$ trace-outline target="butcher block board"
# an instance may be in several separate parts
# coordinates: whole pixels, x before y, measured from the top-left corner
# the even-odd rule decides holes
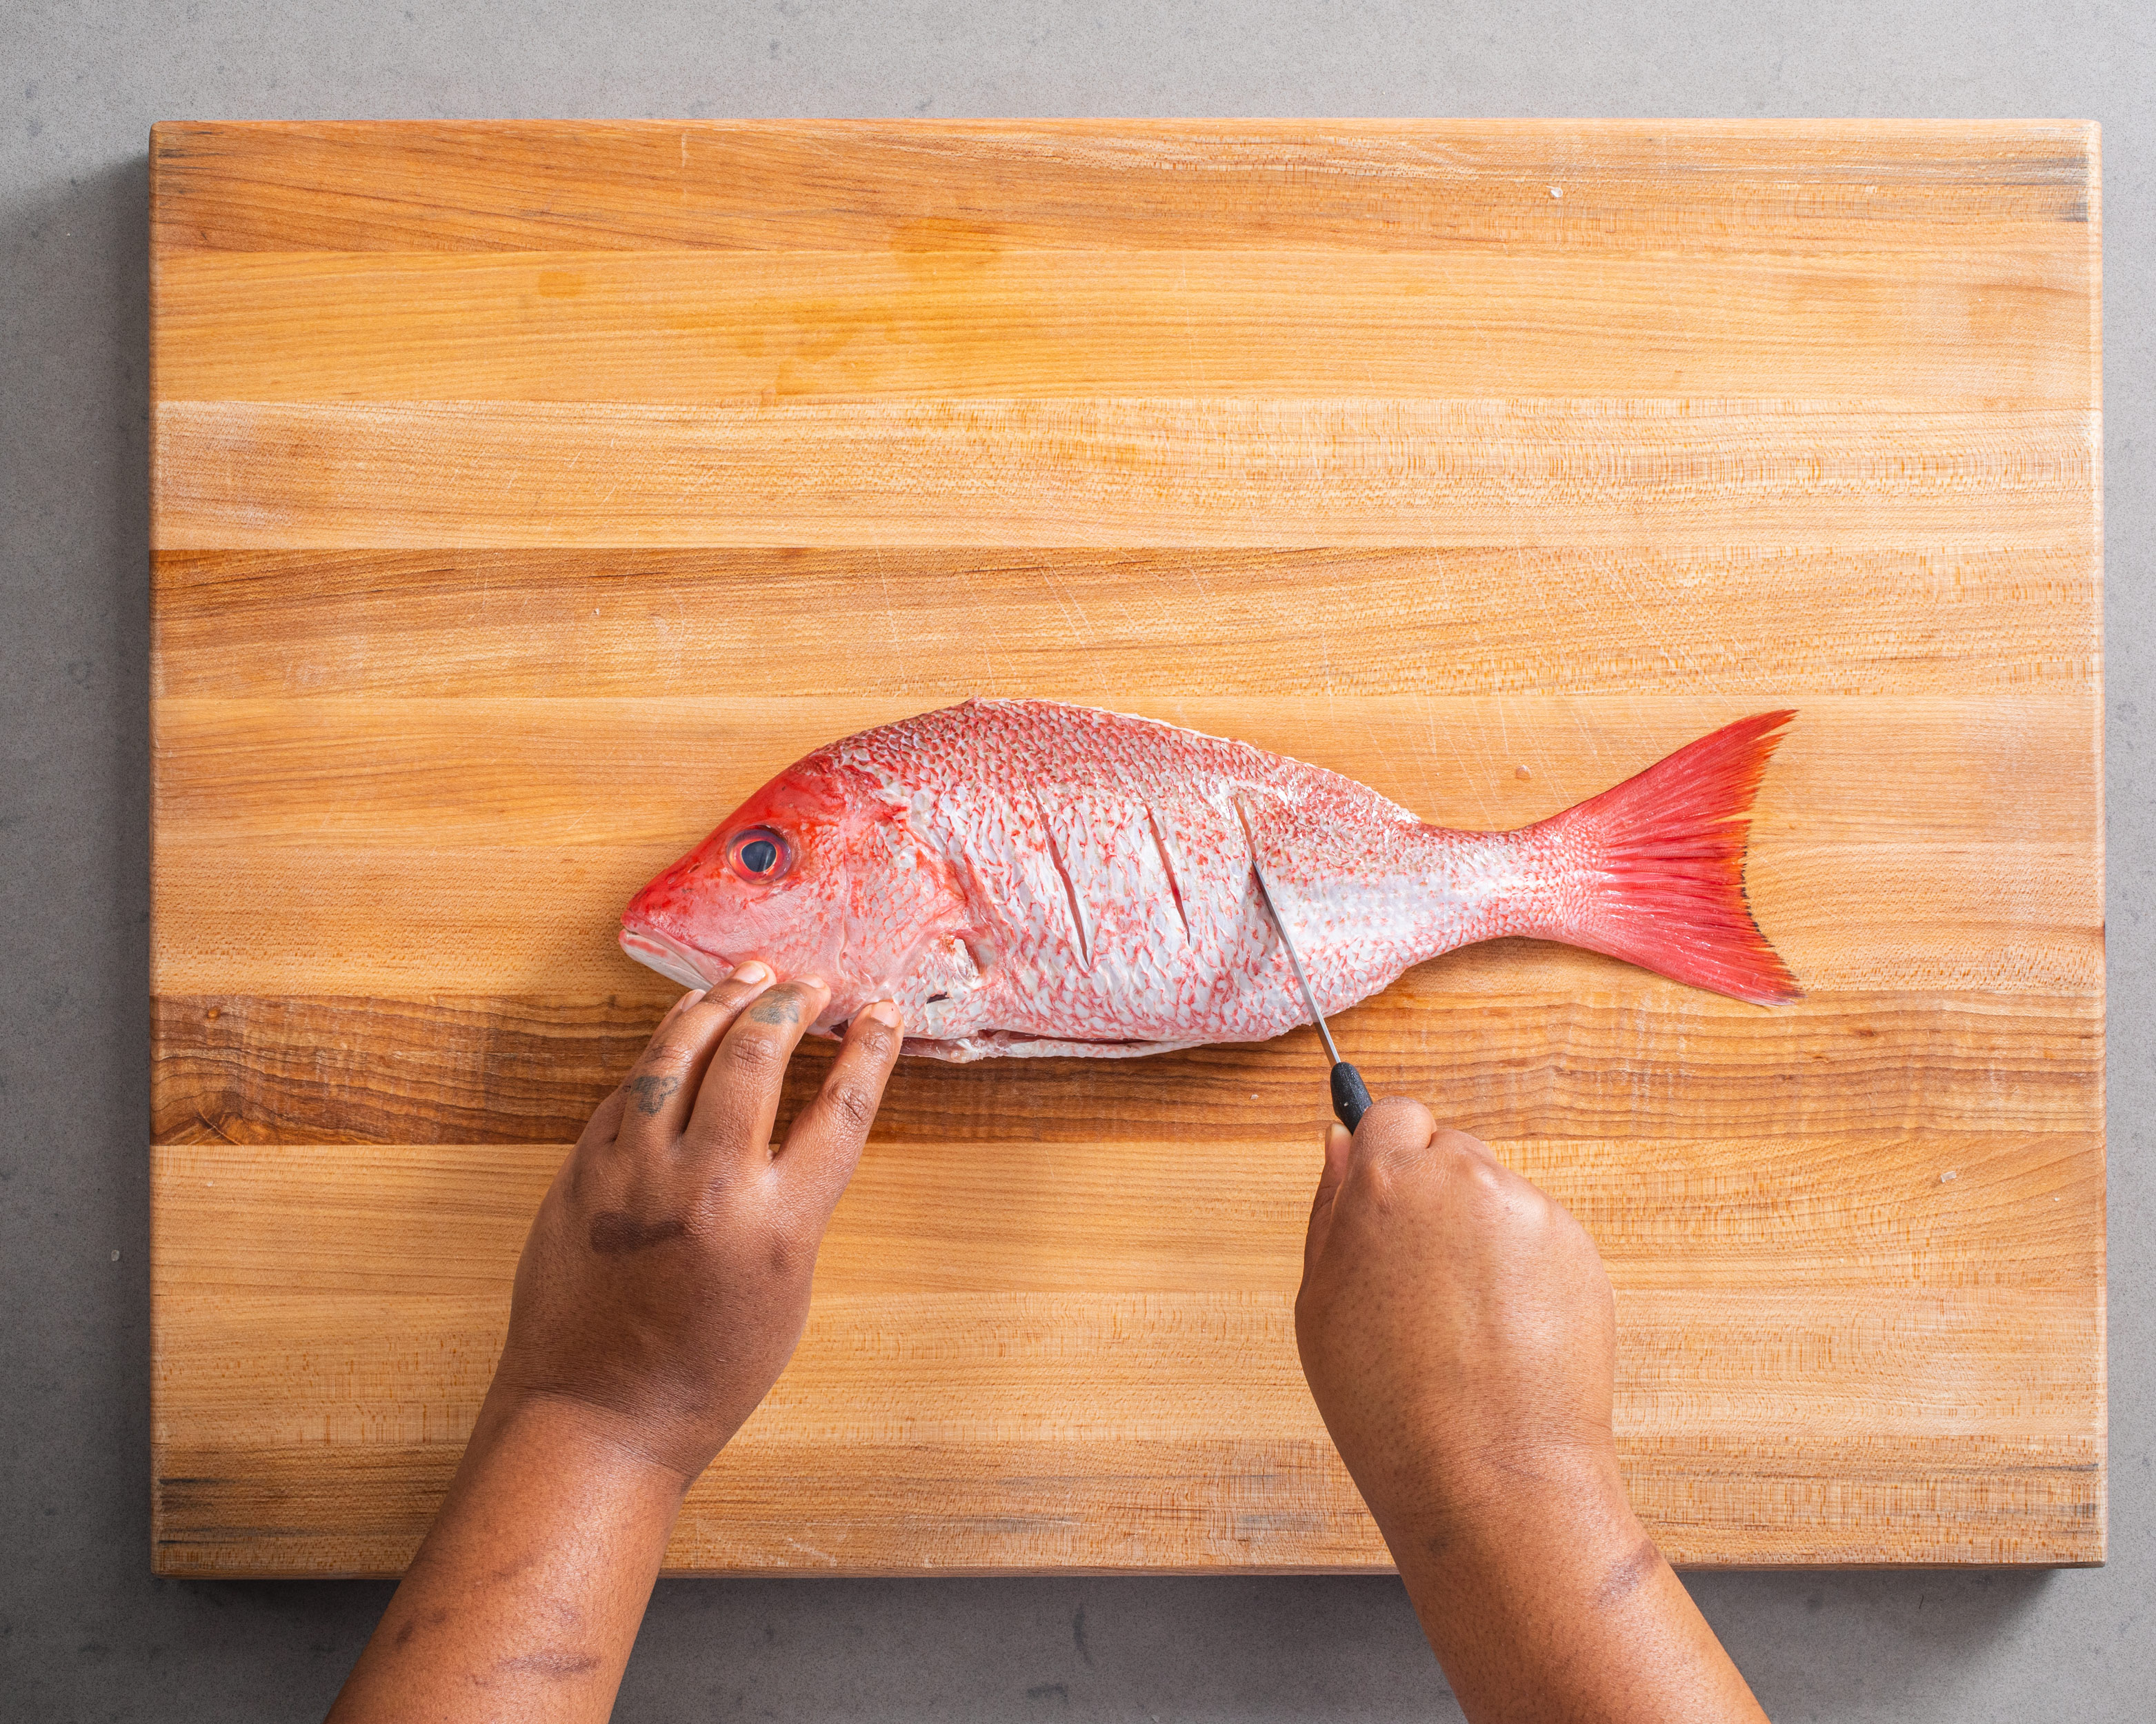
[[[1617,1289],[1619,1437],[1633,1502],[1681,1564],[2094,1563],[2105,1553],[2098,172],[2095,127],[2072,123],[808,123],[160,126],[153,149],[155,1566],[171,1575],[386,1574],[408,1561],[448,1482],[501,1345],[519,1241],[551,1172],[674,993],[613,944],[623,902],[779,766],[840,733],[976,695],[1050,696],[1147,714],[1322,762],[1450,825],[1504,828],[1549,814],[1741,714],[1795,708],[1753,827],[1751,902],[1809,993],[1778,1011],[1730,1003],[1578,950],[1507,941],[1428,962],[1337,1024],[1375,1091],[1415,1093],[1564,1202],[1594,1235]],[[1312,1409],[1291,1314],[1326,1104],[1321,1054],[1307,1034],[1130,1062],[905,1063],[824,1246],[807,1336],[778,1388],[689,1496],[667,1562],[692,1573],[1380,1569],[1387,1554]],[[829,1058],[800,1057],[795,1104]]]

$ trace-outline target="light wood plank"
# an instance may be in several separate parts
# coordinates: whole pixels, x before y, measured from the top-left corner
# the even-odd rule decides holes
[[[2086,254],[1947,255],[1913,271],[1903,255],[1611,258],[1596,252],[1433,254],[1302,249],[1287,251],[767,253],[434,254],[215,253],[174,257],[160,273],[160,401],[398,402],[460,399],[742,405],[917,398],[1570,398],[1589,372],[1604,393],[1647,396],[1974,399],[2085,403],[2088,377]]]
[[[867,626],[844,669],[847,695],[927,705],[972,694],[1088,700],[1265,695],[1270,710],[1302,696],[1598,693],[1753,695],[2024,694],[2087,687],[2100,675],[2099,565],[2092,549],[1804,552],[1647,546],[1601,551],[1565,546],[1301,551],[857,551],[164,552],[154,562],[159,699],[280,695],[504,697],[542,691],[594,697],[715,696],[721,675],[769,698],[831,694],[831,618],[860,611]]]
[[[153,542],[158,549],[807,546],[1181,546],[1685,543],[1881,548],[1920,543],[2052,549],[2089,545],[2097,423],[2089,409],[2036,404],[1963,409],[1924,403],[1610,398],[1505,402],[1395,400],[1382,395],[1323,401],[1147,398],[871,403],[688,408],[627,403],[160,402],[152,412]]]
[[[921,1500],[865,1506],[852,1476],[775,1517],[767,1507],[771,1468],[834,1446],[856,1460],[901,1453],[932,1501],[963,1475],[1000,1532],[1046,1565],[1123,1542],[1122,1562],[1260,1561],[1257,1552],[1162,1537],[1167,1481],[1220,1465],[1221,1439],[1190,1437],[1193,1405],[1275,1480],[1264,1509],[1332,1525],[1331,1561],[1382,1559],[1318,1427],[1294,1360],[1291,1290],[1309,1175],[1224,1187],[1159,1144],[1024,1166],[1009,1154],[948,1182],[950,1150],[873,1152],[834,1223],[808,1331],[786,1378],[692,1497],[680,1542],[718,1560],[788,1563],[785,1541],[844,1547],[829,1564],[851,1570],[981,1562],[963,1505],[948,1505],[949,1532],[925,1537]],[[1840,1497],[1929,1496],[1933,1537],[1970,1546],[2006,1530],[1976,1510],[1996,1480],[1942,1478],[1933,1455],[1956,1442],[2058,1444],[2019,1491],[2102,1439],[2102,1393],[2078,1363],[2102,1323],[2073,1282],[1962,1282],[1951,1250],[1938,1254],[1950,1285],[1933,1286],[1906,1249],[1913,1229],[1939,1239],[1982,1206],[2013,1227],[2041,1199],[2101,1203],[2101,1180],[2060,1183],[2057,1158],[2028,1142],[1978,1154],[1959,1182],[1929,1181],[1916,1210],[1887,1196],[1894,1180],[1928,1175],[1937,1149],[1874,1136],[1828,1146],[1808,1169],[1785,1157],[1768,1172],[1731,1144],[1501,1145],[1502,1152],[1616,1230],[1601,1239],[1620,1296],[1620,1429],[1636,1491],[1679,1556],[1714,1560],[1712,1534],[1690,1552],[1661,1459],[1691,1450],[1681,1493],[1691,1513],[1768,1509],[1777,1490],[1726,1452],[1761,1429],[1846,1430],[1857,1406],[1870,1447],[1872,1476],[1840,1479]],[[228,1455],[339,1444],[452,1445],[475,1410],[499,1343],[520,1233],[562,1147],[209,1147],[162,1150],[157,1161],[160,1265],[198,1291],[160,1310],[160,1469],[182,1465],[172,1429]],[[1753,1227],[1795,1246],[1775,1286],[1667,1284],[1661,1225],[1697,1233],[1731,1179],[1752,1187]],[[993,1223],[1008,1208],[1070,1241],[1104,1240],[1087,1276],[1066,1280]],[[1073,1545],[1072,1516],[1040,1501],[1043,1473],[1088,1506],[1115,1479],[1127,1510]],[[1871,1277],[1806,1275],[1805,1243],[1874,1248]],[[1127,1476],[1070,1470],[1067,1456],[1098,1442],[1159,1453]],[[1878,1181],[1863,1239],[1851,1239],[1835,1162]],[[1101,1218],[1120,1208],[1153,1221],[1142,1258]],[[1627,1167],[1663,1175],[1642,1200],[1609,1201]],[[940,1237],[892,1226],[909,1196],[940,1222]],[[993,1459],[1019,1450],[1038,1458],[1032,1477],[996,1476]],[[265,1369],[289,1385],[272,1411],[248,1385]],[[1820,1449],[1789,1454],[1799,1474],[1820,1468]],[[2045,1218],[2054,1241],[2088,1232]],[[2052,1559],[2088,1551],[2087,1527]],[[1298,1529],[1260,1518],[1244,1535]],[[765,1506],[727,1501],[745,1485]]]
[[[342,992],[364,994],[619,993],[651,986],[613,942],[621,909],[641,886],[703,834],[701,828],[676,841],[575,849],[500,842],[421,848],[412,842],[347,838],[309,844],[160,839],[156,858],[154,989],[163,993],[313,993],[331,979]],[[2035,997],[2095,993],[2102,971],[2102,890],[2082,847],[2066,841],[1927,847],[1835,842],[1762,848],[1747,865],[1748,890],[1759,923],[1804,986],[1814,992],[1902,991],[1918,997],[1979,989]],[[1446,981],[1465,990],[1496,986],[1662,1003],[1674,985],[1569,947],[1521,947],[1499,968],[1447,957]]]
[[[611,940],[621,904],[758,784],[816,742],[913,709],[891,702],[773,702],[715,697],[706,701],[453,701],[387,707],[365,700],[162,703],[154,900],[162,938],[154,986],[163,993],[317,992],[326,974],[354,993],[611,992],[639,985]],[[2101,965],[2101,880],[2087,868],[2097,767],[2085,712],[2066,696],[2011,702],[1830,700],[1804,705],[1762,788],[1747,882],[1761,923],[1808,988],[2055,993],[2091,987]],[[1521,698],[1495,701],[1164,701],[1155,715],[1341,769],[1442,823],[1481,829],[1523,825],[1595,793],[1749,708],[1727,700]],[[1659,985],[1598,959],[1559,954],[1545,976],[1594,991]]]
[[[1753,697],[1650,695],[1432,697],[1381,695],[1292,700],[1256,695],[1164,698],[1121,707],[1346,773],[1440,824],[1494,830],[1532,824],[1599,793],[1727,722],[1779,704],[1794,707],[1754,807],[1754,849],[1830,841],[1916,847],[2084,843],[2096,837],[2092,806],[2102,780],[2085,692],[1971,696],[1820,696],[1785,689]],[[446,846],[505,843],[578,851],[670,844],[685,850],[774,774],[826,742],[966,697],[796,697],[736,690],[711,664],[707,692],[694,695],[588,698],[578,692],[486,699],[167,698],[157,704],[156,749],[167,777],[156,803],[161,839],[306,849],[411,839]]]
[[[1232,1431],[1250,1441],[1320,1441],[1323,1430],[1295,1352],[1292,1260],[1270,1293],[1159,1287],[1137,1292],[822,1295],[787,1375],[742,1429],[746,1448],[771,1440],[948,1446],[1011,1439],[1079,1448]],[[1876,1290],[1633,1290],[1613,1270],[1619,1314],[1620,1427],[1717,1434],[1821,1426],[1879,1435],[1991,1433],[2086,1439],[2102,1434],[2101,1402],[2080,1362],[2102,1328],[2078,1289],[1978,1288],[1912,1294],[1883,1306]],[[176,1307],[163,1333],[192,1361],[188,1375],[165,1374],[165,1394],[198,1438],[238,1445],[422,1439],[419,1427],[448,1407],[467,1429],[484,1394],[506,1326],[512,1252],[485,1308],[401,1295],[316,1300],[275,1287],[253,1299],[227,1290],[215,1315]],[[265,1404],[251,1373],[280,1384],[278,1403]]]
[[[2104,1171],[2092,1133],[1951,1130],[1923,1126],[1781,1132],[1748,1137],[1488,1137],[1499,1157],[1575,1213],[1627,1294],[1714,1294],[1765,1259],[1793,1297],[2020,1287],[2071,1292],[2100,1262]],[[823,1247],[819,1288],[872,1326],[878,1301],[921,1295],[1136,1296],[1164,1290],[1272,1296],[1296,1282],[1322,1136],[1285,1110],[1203,1146],[1178,1130],[1081,1137],[1052,1124],[1036,1135],[986,1110],[928,1113],[903,1098],[879,1125]],[[250,1323],[283,1321],[263,1301],[288,1291],[331,1320],[352,1301],[406,1297],[452,1302],[461,1321],[485,1321],[568,1142],[298,1142],[167,1145],[152,1156],[169,1208],[162,1260],[215,1280],[218,1302],[190,1304],[188,1321],[218,1328],[228,1297],[259,1301]]]

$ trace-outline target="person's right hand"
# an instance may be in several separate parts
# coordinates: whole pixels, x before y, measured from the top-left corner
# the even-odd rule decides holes
[[[1354,1137],[1333,1126],[1306,1240],[1305,1272],[1296,1309],[1298,1343],[1312,1393],[1342,1458],[1389,1539],[1396,1526],[1429,1543],[1471,1533],[1492,1513],[1550,1491],[1597,1511],[1625,1505],[1611,1428],[1615,1317],[1610,1285],[1591,1240],[1572,1216],[1466,1133],[1438,1129],[1429,1111],[1413,1100],[1388,1099],[1373,1105]]]
[[[1752,1721],[1763,1717],[1738,1671],[1628,1506],[1611,1427],[1616,1332],[1612,1289],[1590,1238],[1570,1214],[1466,1133],[1440,1130],[1419,1102],[1386,1099],[1371,1107],[1354,1136],[1332,1127],[1309,1229],[1296,1321],[1301,1361],[1321,1415],[1396,1560],[1419,1618],[1469,1719],[1489,1721]]]

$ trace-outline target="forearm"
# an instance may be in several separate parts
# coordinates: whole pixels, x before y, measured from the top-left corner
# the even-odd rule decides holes
[[[1764,1723],[1745,1682],[1625,1501],[1614,1478],[1604,1484],[1517,1494],[1516,1506],[1448,1527],[1416,1524],[1410,1516],[1384,1529],[1422,1625],[1466,1714],[1475,1724],[1593,1720],[1598,1724]]]
[[[621,1446],[594,1412],[562,1400],[511,1398],[490,1394],[442,1510],[331,1712],[335,1724],[373,1720],[485,1716],[491,1719],[601,1720],[608,1717],[680,1501],[680,1476]]]

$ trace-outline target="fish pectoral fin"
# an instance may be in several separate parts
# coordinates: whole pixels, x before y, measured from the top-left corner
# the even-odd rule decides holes
[[[960,936],[948,934],[930,942],[922,949],[912,972],[918,984],[927,993],[958,998],[983,987],[984,979],[973,947]]]
[[[905,1010],[911,1039],[947,1041],[963,1037],[976,1028],[988,1008],[983,994],[990,983],[977,960],[973,947],[962,936],[942,935],[923,944],[893,983],[892,992]]]

